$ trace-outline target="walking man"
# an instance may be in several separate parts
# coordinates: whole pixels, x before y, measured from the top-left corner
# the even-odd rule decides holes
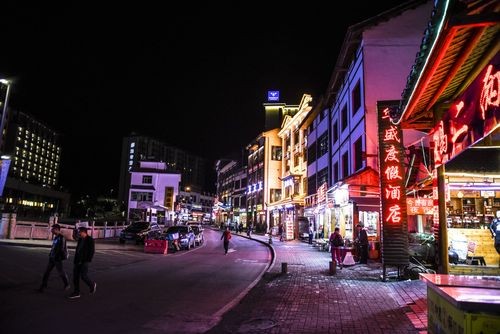
[[[93,238],[87,234],[87,227],[79,227],[79,237],[74,258],[74,264],[73,277],[74,289],[73,293],[68,297],[71,299],[80,298],[80,278],[88,285],[91,294],[95,294],[97,284],[91,280],[88,276],[88,270],[89,264],[92,260],[94,255],[95,249],[95,242]]]
[[[225,255],[227,255],[229,247],[229,241],[231,238],[232,237],[231,234],[229,227],[226,227],[226,229],[223,233],[221,237],[221,241],[223,238],[223,244],[225,252]]]
[[[63,260],[66,260],[66,256],[65,251],[67,246],[65,237],[61,233],[59,224],[54,224],[51,229],[51,231],[54,236],[51,249],[49,255],[49,261],[42,279],[42,283],[38,290],[39,292],[43,292],[46,287],[47,289],[49,275],[55,266],[58,272],[58,273],[62,280],[64,285],[64,289],[67,290],[70,288],[68,277],[66,273],[63,268]]]
[[[312,223],[309,224],[308,237],[309,237],[308,242],[310,244],[312,244],[314,231]]]

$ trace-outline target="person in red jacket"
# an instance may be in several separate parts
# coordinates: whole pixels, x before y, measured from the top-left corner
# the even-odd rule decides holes
[[[330,239],[331,249],[332,260],[334,263],[335,261],[338,266],[342,267],[341,249],[340,247],[344,246],[344,242],[343,238],[340,233],[340,229],[337,227],[335,227],[334,231],[330,236],[329,241]]]
[[[223,240],[224,249],[225,251],[225,255],[227,255],[229,247],[229,241],[231,238],[232,236],[229,227],[226,227],[226,228],[221,237],[221,240]]]

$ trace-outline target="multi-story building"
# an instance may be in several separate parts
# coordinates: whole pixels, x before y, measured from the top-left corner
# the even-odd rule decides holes
[[[61,146],[59,140],[59,134],[26,113],[9,109],[6,119],[5,134],[2,146],[3,155],[9,156],[10,166],[2,198],[5,212],[12,210],[21,216],[49,216],[55,214],[67,214],[69,207],[70,194],[59,190],[59,175],[61,159]]]
[[[303,125],[307,130],[307,168],[308,182],[307,195],[305,199],[305,206],[304,215],[313,226],[314,230],[318,230],[323,225],[325,234],[329,234],[330,217],[328,216],[326,192],[328,186],[332,184],[331,179],[329,153],[329,108],[325,106],[325,100],[322,96],[315,105],[305,120]]]
[[[247,173],[248,177],[247,190],[247,225],[252,225],[258,231],[268,231],[270,227],[267,217],[267,206],[271,199],[280,198],[281,194],[281,182],[279,179],[281,175],[282,145],[281,139],[278,135],[279,127],[262,133],[247,146],[248,156]]]
[[[181,175],[178,173],[172,173],[168,171],[166,163],[158,162],[140,161],[138,167],[133,167],[130,172],[131,178],[129,189],[128,215],[128,219],[135,220],[152,221],[162,223],[172,222],[175,217],[174,203],[179,193],[179,187],[181,180]]]
[[[422,32],[432,11],[432,2],[423,0],[407,2],[367,20],[349,27],[335,65],[325,96],[325,106],[329,108],[328,123],[328,132],[325,131],[325,110],[320,110],[310,128],[308,144],[310,166],[319,159],[323,162],[314,166],[320,170],[310,169],[310,173],[316,174],[316,191],[317,201],[329,208],[328,220],[324,227],[329,227],[327,232],[332,230],[335,225],[339,226],[343,235],[350,240],[354,237],[354,226],[361,222],[367,230],[370,238],[378,240],[380,236],[380,194],[378,166],[379,162],[377,110],[377,102],[383,100],[394,100],[400,97],[408,72],[422,39]],[[326,193],[324,185],[328,177],[321,176],[328,170],[331,176]],[[324,154],[328,154],[328,169],[323,161]],[[321,144],[325,138],[329,142],[325,149]]]
[[[246,206],[247,174],[247,166],[238,160],[226,159],[220,159],[216,162],[217,184],[217,200],[215,210],[215,219],[217,224],[224,224],[229,223],[233,226],[241,223],[245,228],[247,223]]]
[[[203,222],[205,223],[211,221],[212,217],[212,212],[214,204],[214,195],[209,193],[199,192],[189,187],[187,187],[179,191],[179,194],[176,199],[175,206],[176,217],[179,222],[194,221]]]
[[[137,135],[134,134],[123,139],[120,169],[118,197],[120,202],[127,203],[130,183],[130,170],[135,167],[138,167],[140,161],[151,161],[164,162],[167,170],[173,173],[180,173],[182,177],[181,184],[182,188],[189,187],[198,189],[202,189],[205,185],[206,160],[198,156],[189,153],[183,150],[170,146],[159,140],[150,137]]]
[[[306,128],[303,123],[312,108],[312,98],[309,94],[304,94],[298,108],[298,111],[293,116],[289,115],[285,116],[278,134],[281,142],[279,146],[271,146],[271,162],[281,160],[281,167],[276,171],[271,164],[267,180],[269,195],[269,199],[267,207],[267,220],[271,228],[279,224],[283,224],[286,239],[292,239],[297,238],[301,230],[307,231],[307,225],[299,226],[299,222],[303,223],[308,221],[304,219],[304,199],[307,194],[307,137]],[[281,171],[275,178],[274,173]],[[274,188],[273,185],[279,185],[279,188]]]

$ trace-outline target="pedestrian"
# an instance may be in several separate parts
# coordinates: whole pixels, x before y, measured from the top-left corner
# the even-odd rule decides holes
[[[279,239],[281,243],[283,240],[283,224],[281,223],[279,223],[278,229]]]
[[[314,231],[312,224],[312,223],[309,224],[308,237],[309,237],[308,242],[310,244],[312,244]]]
[[[492,220],[490,225],[489,228],[491,233],[494,240],[494,246],[498,254],[500,254],[500,211],[496,211],[496,217]]]
[[[223,233],[221,237],[221,241],[223,238],[223,244],[225,252],[225,255],[227,255],[229,247],[229,240],[230,240],[232,236],[231,235],[230,228],[228,227],[226,227],[226,229]]]
[[[358,252],[360,260],[359,261],[360,264],[367,264],[368,256],[368,238],[366,230],[365,230],[361,224],[357,224],[356,228],[357,230],[357,242],[359,251]]]
[[[247,235],[250,239],[251,237],[253,226],[253,224],[252,224],[248,226],[247,229]]]
[[[79,227],[79,237],[75,253],[74,260],[73,280],[74,286],[74,292],[68,297],[71,299],[80,298],[80,278],[88,285],[91,294],[95,294],[97,284],[89,278],[88,273],[89,265],[93,258],[95,251],[95,242],[93,238],[88,235],[87,227]]]
[[[51,232],[54,236],[52,243],[51,249],[49,253],[49,261],[44,274],[41,285],[37,291],[42,292],[47,288],[49,275],[54,267],[55,267],[64,284],[64,289],[67,290],[70,288],[68,277],[66,273],[63,268],[63,260],[66,260],[66,250],[67,252],[66,238],[62,235],[59,224],[54,224],[51,228]]]
[[[330,235],[329,242],[330,240],[331,250],[332,260],[334,263],[335,261],[338,266],[342,267],[341,251],[341,247],[344,246],[344,241],[340,233],[339,227],[335,227],[334,232]]]

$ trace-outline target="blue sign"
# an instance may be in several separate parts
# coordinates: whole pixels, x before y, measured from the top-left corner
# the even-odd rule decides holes
[[[279,91],[268,91],[268,101],[279,101]]]

